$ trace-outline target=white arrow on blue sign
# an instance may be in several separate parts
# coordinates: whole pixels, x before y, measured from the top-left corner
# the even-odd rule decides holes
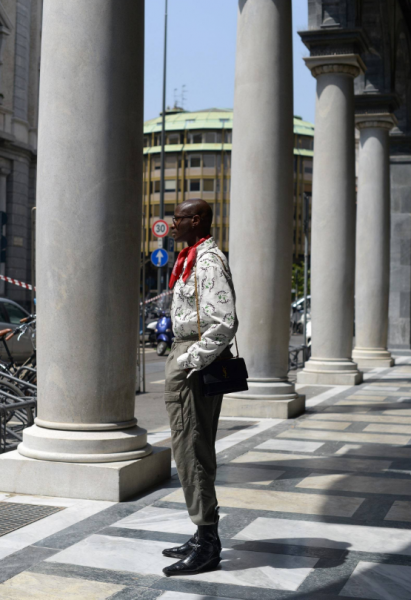
[[[151,253],[151,262],[157,267],[162,267],[166,265],[168,261],[168,252],[165,250],[161,248],[158,249]]]

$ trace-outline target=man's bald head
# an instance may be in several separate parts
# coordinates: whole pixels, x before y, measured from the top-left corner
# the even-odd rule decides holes
[[[186,199],[181,205],[189,211],[190,211],[190,214],[196,214],[200,216],[201,222],[211,228],[211,224],[213,219],[213,212],[211,206],[205,200],[199,199]]]
[[[211,226],[213,218],[213,212],[211,206],[205,201],[201,199],[188,199],[177,205],[175,211],[175,215],[171,229],[171,233],[176,241],[186,241],[190,246],[203,237],[210,235],[211,231]]]

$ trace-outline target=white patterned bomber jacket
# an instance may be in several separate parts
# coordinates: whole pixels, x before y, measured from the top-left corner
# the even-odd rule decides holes
[[[182,278],[185,269],[175,283],[171,311],[174,335],[178,339],[187,339],[198,337],[197,315],[194,277],[196,272],[200,314],[201,340],[193,342],[186,353],[182,354],[177,360],[180,369],[190,369],[197,371],[202,369],[214,361],[232,341],[238,328],[238,322],[235,307],[235,294],[230,270],[225,256],[218,248],[213,238],[211,237],[197,247],[197,254],[196,263],[185,284]],[[220,259],[224,262],[224,269]]]

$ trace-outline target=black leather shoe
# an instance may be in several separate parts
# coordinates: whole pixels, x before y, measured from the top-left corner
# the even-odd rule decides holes
[[[188,556],[192,551],[198,540],[198,530],[186,543],[180,546],[167,549],[165,549],[161,552],[164,556],[178,559],[182,559]]]
[[[179,575],[191,575],[216,569],[220,562],[221,543],[218,534],[218,523],[214,525],[204,526],[198,526],[198,539],[189,555],[185,558],[163,569],[163,572],[167,577]]]

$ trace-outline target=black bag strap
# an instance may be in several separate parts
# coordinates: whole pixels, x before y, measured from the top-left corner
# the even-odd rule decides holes
[[[197,272],[197,259],[196,261],[194,270],[195,288],[196,305],[197,315],[197,319],[198,333],[199,341],[201,341],[201,336],[200,317],[199,302],[198,295]],[[222,259],[218,254],[213,252],[208,252],[216,255],[220,260],[222,264],[224,272],[228,274]],[[236,334],[234,338],[235,343],[237,356],[235,358],[239,359],[239,352]]]

